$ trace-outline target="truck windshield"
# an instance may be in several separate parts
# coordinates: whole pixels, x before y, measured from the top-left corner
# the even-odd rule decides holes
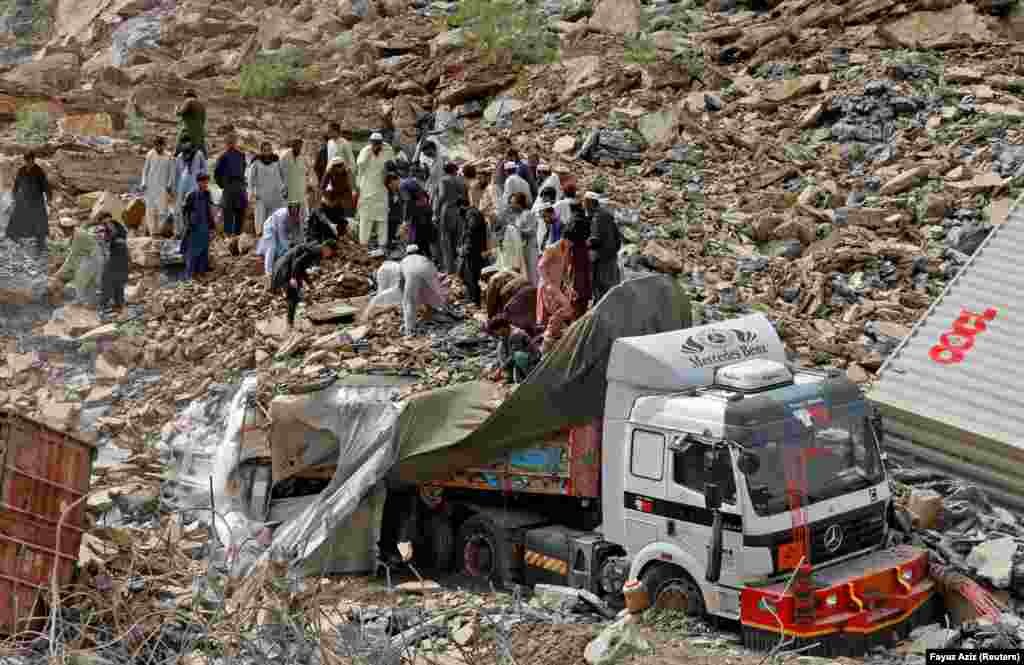
[[[775,515],[790,510],[790,491],[798,490],[801,505],[811,505],[846,493],[863,489],[882,482],[884,475],[877,444],[870,432],[863,402],[827,406],[823,401],[816,404],[787,405],[786,420],[766,423],[751,428],[747,433],[746,442],[759,459],[759,469],[746,477],[754,511],[761,516]]]

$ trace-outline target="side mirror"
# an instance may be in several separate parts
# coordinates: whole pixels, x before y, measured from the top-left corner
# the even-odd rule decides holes
[[[722,504],[721,490],[719,484],[715,483],[705,483],[704,490],[706,508],[710,510],[718,510]]]
[[[756,454],[748,452],[744,452],[740,454],[738,461],[738,468],[743,474],[749,476],[757,473],[760,467],[760,462],[759,458]]]

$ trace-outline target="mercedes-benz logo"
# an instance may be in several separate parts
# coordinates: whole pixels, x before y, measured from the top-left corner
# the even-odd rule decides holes
[[[844,538],[844,532],[838,524],[833,524],[825,531],[823,544],[826,550],[831,553],[836,551],[842,546]]]

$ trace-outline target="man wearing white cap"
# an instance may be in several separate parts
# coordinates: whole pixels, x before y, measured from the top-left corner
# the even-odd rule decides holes
[[[584,207],[585,213],[590,220],[590,236],[587,242],[590,252],[590,258],[593,265],[593,279],[594,303],[599,302],[607,292],[621,281],[621,273],[618,263],[618,254],[622,244],[622,236],[612,214],[600,205],[600,196],[591,190],[585,194]]]
[[[518,192],[524,193],[526,197],[526,209],[532,208],[533,198],[529,185],[525,179],[515,173],[519,166],[516,162],[508,161],[504,165],[507,176],[505,180],[504,189],[499,205],[499,214],[503,213],[508,206],[511,195]]]
[[[401,262],[401,276],[400,285],[402,290],[403,334],[412,335],[415,328],[418,306],[423,305],[434,308],[443,308],[446,303],[446,297],[437,270],[432,262],[420,254],[418,245],[412,244],[406,247],[406,256]]]
[[[385,168],[388,161],[394,159],[394,153],[390,146],[385,146],[383,136],[375,131],[370,137],[370,144],[361,150],[356,161],[357,174],[356,179],[358,198],[359,242],[367,247],[375,229],[378,246],[387,251],[389,240],[387,230],[388,208],[388,193],[385,180]]]

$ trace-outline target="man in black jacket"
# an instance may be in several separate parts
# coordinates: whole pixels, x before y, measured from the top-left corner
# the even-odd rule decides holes
[[[322,244],[303,244],[291,249],[275,263],[271,284],[271,291],[277,292],[284,288],[288,305],[288,325],[290,329],[294,327],[295,317],[298,305],[301,299],[301,288],[311,281],[307,272],[315,265],[319,265],[322,259],[329,259],[335,255],[337,246],[336,241],[328,240]]]
[[[622,236],[612,214],[606,209],[600,206],[598,194],[588,191],[584,199],[584,209],[590,221],[591,233],[588,240],[589,254],[593,267],[593,287],[595,305],[613,287],[621,282],[622,277],[618,262],[618,254],[622,244]]]
[[[103,238],[109,245],[109,255],[103,267],[101,279],[101,296],[98,310],[102,311],[112,303],[113,310],[120,312],[125,306],[125,287],[129,277],[130,262],[127,244],[127,231],[122,223],[114,219],[110,213],[103,213],[100,219]]]

